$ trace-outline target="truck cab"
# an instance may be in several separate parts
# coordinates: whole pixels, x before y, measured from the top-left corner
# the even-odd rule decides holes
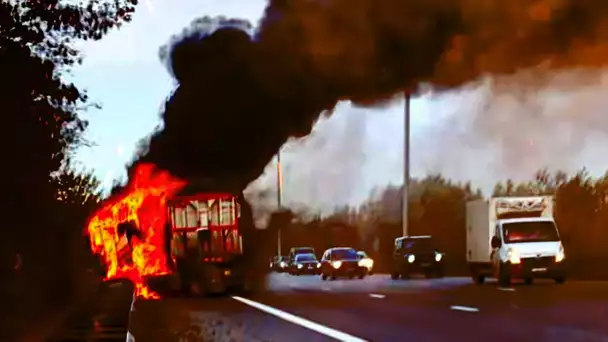
[[[488,276],[496,277],[503,286],[510,284],[512,279],[523,279],[525,283],[530,284],[537,278],[549,278],[560,284],[566,280],[565,253],[558,228],[553,217],[553,198],[549,196],[534,196],[532,197],[510,197],[494,198],[487,201],[481,200],[467,203],[467,260],[469,264],[473,280],[477,283],[483,283]]]
[[[294,247],[292,248],[291,248],[288,256],[289,260],[288,264],[290,265],[294,263],[295,261],[296,256],[302,254],[311,254],[316,255],[315,252],[314,248],[310,247]]]

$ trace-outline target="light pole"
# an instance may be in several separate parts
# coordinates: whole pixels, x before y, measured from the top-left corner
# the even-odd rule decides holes
[[[403,236],[408,236],[408,214],[409,196],[410,170],[410,95],[408,92],[404,92],[404,166],[403,184],[402,211],[402,230]]]
[[[280,149],[277,154],[277,168],[276,173],[277,171],[277,203],[279,214],[282,209],[282,177],[281,168]],[[282,227],[278,227],[277,234],[277,256],[281,256],[281,231]]]

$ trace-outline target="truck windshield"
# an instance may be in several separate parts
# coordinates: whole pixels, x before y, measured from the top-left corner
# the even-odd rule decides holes
[[[553,222],[547,221],[542,222],[521,222],[507,223],[503,224],[504,239],[505,243],[537,242],[545,242],[560,241],[556,228]]]

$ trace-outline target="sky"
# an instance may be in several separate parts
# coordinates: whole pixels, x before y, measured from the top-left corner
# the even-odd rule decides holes
[[[482,80],[444,94],[425,94],[411,100],[411,176],[417,177],[432,173],[441,173],[458,180],[470,180],[487,192],[491,190],[495,181],[510,178],[521,180],[530,178],[537,169],[545,167],[573,172],[585,165],[593,174],[603,174],[608,167],[603,146],[608,146],[608,124],[603,111],[608,105],[605,95],[608,81],[603,72],[589,75],[573,71],[556,75],[540,87],[531,89],[519,86],[531,76],[523,72],[506,80]],[[93,170],[107,188],[117,179],[124,178],[124,166],[132,157],[136,143],[151,132],[159,123],[160,105],[174,87],[172,79],[158,58],[158,48],[197,17],[221,15],[245,18],[255,23],[259,20],[265,5],[264,0],[143,0],[131,23],[109,34],[99,42],[87,42],[80,45],[85,57],[83,65],[73,70],[72,79],[78,86],[87,90],[91,100],[102,104],[102,110],[92,110],[82,114],[90,123],[86,137],[96,145],[77,150],[76,158],[79,167]],[[340,103],[331,117],[321,119],[308,138],[288,142],[282,150],[283,184],[283,202],[289,206],[306,206],[318,211],[327,211],[344,204],[357,204],[365,200],[374,189],[389,184],[401,184],[403,177],[403,99],[397,98],[390,103],[378,108],[357,108],[347,103]],[[266,173],[250,186],[249,192],[276,188],[275,161],[269,164]]]

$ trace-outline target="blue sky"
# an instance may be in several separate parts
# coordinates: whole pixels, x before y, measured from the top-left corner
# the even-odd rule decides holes
[[[601,174],[608,167],[608,163],[597,159],[598,151],[594,146],[605,145],[608,126],[599,108],[606,107],[604,78],[572,92],[556,94],[551,87],[524,99],[486,82],[479,82],[445,95],[426,95],[412,102],[412,175],[417,176],[439,171],[457,179],[471,179],[488,190],[495,180],[510,177],[524,179],[543,166],[573,170],[585,165]],[[265,4],[263,0],[144,0],[131,23],[111,33],[98,42],[88,42],[82,46],[85,56],[84,64],[73,71],[75,84],[87,90],[92,100],[102,103],[103,109],[82,114],[91,124],[86,136],[97,145],[79,150],[76,157],[81,166],[93,170],[106,186],[123,175],[125,163],[131,158],[135,143],[150,132],[159,122],[159,106],[173,87],[171,78],[158,60],[158,48],[197,17],[205,15],[222,15],[245,18],[257,23]],[[403,173],[403,102],[397,99],[391,105],[373,109],[354,108],[347,104],[340,104],[332,117],[321,122],[308,140],[288,143],[283,156],[285,201],[289,204],[304,204],[320,210],[327,210],[335,205],[359,203],[368,196],[375,186],[401,182]],[[250,189],[274,187],[275,181],[271,162],[266,173]],[[573,111],[578,112],[576,117],[569,114]]]

